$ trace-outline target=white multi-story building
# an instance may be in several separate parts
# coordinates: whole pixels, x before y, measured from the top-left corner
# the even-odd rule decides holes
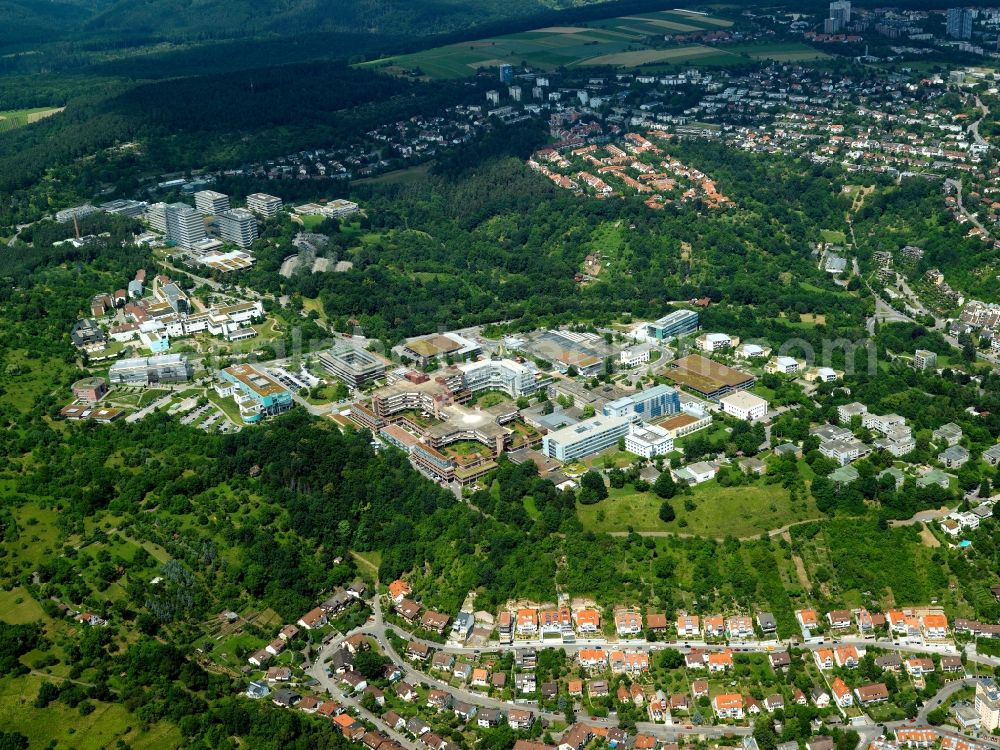
[[[195,208],[204,215],[217,215],[230,209],[230,201],[229,196],[212,190],[205,190],[194,193]]]
[[[739,419],[750,421],[766,416],[768,409],[768,401],[745,391],[738,391],[722,397],[719,401],[724,413],[729,414]]]
[[[863,404],[859,402],[854,402],[837,407],[838,420],[841,425],[847,425],[854,416],[864,417],[867,412],[867,407]]]
[[[219,212],[216,217],[216,223],[220,237],[225,241],[243,248],[249,247],[258,237],[257,219],[249,210],[240,208]]]
[[[862,424],[867,429],[877,431],[887,436],[892,428],[905,425],[905,420],[902,416],[895,414],[883,415],[879,415],[871,413],[866,413],[862,415]]]
[[[249,194],[246,199],[247,209],[265,218],[272,218],[278,214],[283,207],[283,203],[282,199],[268,194],[260,193]]]
[[[792,357],[782,356],[776,356],[769,361],[765,367],[765,372],[776,374],[787,374],[785,375],[795,374],[799,369],[799,362]]]
[[[167,240],[183,247],[189,247],[206,238],[205,224],[202,215],[192,207],[182,203],[165,204],[161,202],[150,205],[147,211],[147,219],[152,227],[165,235]]]
[[[623,349],[620,353],[620,364],[625,367],[635,367],[650,361],[651,347],[648,345],[639,345]]]
[[[674,440],[667,431],[659,427],[642,423],[631,424],[630,433],[624,436],[626,451],[648,459],[666,454],[673,450]]]
[[[615,444],[619,438],[628,435],[633,417],[615,417],[599,416],[554,431],[544,436],[542,451],[546,456],[562,461],[570,461],[596,453]]]
[[[706,352],[713,352],[731,348],[734,344],[734,339],[726,333],[706,333],[697,337],[695,341],[697,348]],[[737,339],[735,343],[739,343]]]
[[[459,367],[464,376],[466,387],[473,393],[484,390],[500,390],[515,398],[531,395],[537,388],[537,367],[531,362],[520,363],[509,359],[486,360],[464,364]]]

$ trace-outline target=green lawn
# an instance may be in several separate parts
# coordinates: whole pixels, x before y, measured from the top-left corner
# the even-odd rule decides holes
[[[757,484],[737,487],[720,487],[714,480],[694,487],[691,497],[677,496],[671,502],[678,518],[666,525],[657,517],[662,500],[652,492],[638,493],[632,488],[610,489],[609,498],[595,505],[578,505],[578,516],[585,527],[598,531],[626,531],[630,527],[637,531],[670,531],[712,537],[732,535],[739,537],[753,536],[798,521],[819,516],[813,503],[800,501],[793,506],[787,491],[778,485]],[[684,506],[685,499],[693,500],[697,507],[689,512]]]
[[[846,235],[843,231],[835,230],[821,230],[820,234],[824,242],[842,245],[846,243]]]
[[[179,730],[164,723],[156,723],[147,731],[141,729],[142,722],[127,713],[124,707],[113,703],[93,702],[95,710],[84,717],[77,711],[57,701],[44,708],[35,708],[33,704],[43,677],[27,675],[14,679],[0,679],[0,725],[6,731],[17,731],[28,737],[30,748],[40,748],[49,746],[82,750],[102,750],[107,747],[114,747],[120,738],[135,750],[165,750],[183,745]]]
[[[695,61],[699,63],[724,64],[738,61],[741,57],[726,50],[695,44],[667,49],[654,49],[644,46],[644,39],[666,34],[730,26],[729,20],[665,10],[664,12],[592,21],[588,26],[554,27],[465,42],[358,64],[394,74],[405,74],[434,79],[470,77],[480,68],[495,68],[504,63],[518,65],[524,62],[542,70],[599,65],[632,67],[654,63],[680,65]],[[795,52],[802,55],[802,45],[795,45]]]
[[[63,108],[43,107],[17,110],[11,110],[0,112],[0,132],[5,132],[28,125],[62,111]]]
[[[16,587],[9,591],[0,591],[0,611],[5,622],[12,624],[25,624],[35,622],[48,621],[49,619],[35,599],[22,587]]]

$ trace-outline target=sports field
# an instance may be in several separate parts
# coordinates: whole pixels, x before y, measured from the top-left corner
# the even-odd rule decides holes
[[[360,64],[390,73],[433,79],[468,77],[481,67],[497,67],[504,63],[518,65],[523,62],[536,69],[553,70],[561,66],[570,67],[602,66],[635,67],[649,64],[684,65],[691,63],[720,64],[745,60],[745,56],[729,52],[724,49],[695,44],[654,50],[647,45],[648,39],[662,39],[664,35],[724,30],[732,25],[731,21],[706,15],[674,10],[594,21],[585,26],[559,26],[455,44],[414,53],[367,62]]]

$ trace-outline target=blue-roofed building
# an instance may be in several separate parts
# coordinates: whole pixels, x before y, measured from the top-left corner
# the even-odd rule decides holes
[[[681,411],[679,394],[674,388],[664,385],[659,385],[607,403],[603,409],[603,415],[619,417],[634,416],[645,421],[649,421],[654,418],[676,414]]]

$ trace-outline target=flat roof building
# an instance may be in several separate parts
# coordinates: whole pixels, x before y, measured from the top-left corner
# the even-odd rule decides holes
[[[461,365],[459,368],[464,375],[466,388],[473,393],[485,390],[500,390],[514,399],[532,394],[538,389],[537,368],[532,362],[521,363],[508,359],[491,359]]]
[[[212,190],[203,190],[194,193],[195,208],[204,215],[217,215],[222,212],[229,210],[230,206],[230,201],[229,196]]]
[[[221,396],[233,396],[239,408],[241,417],[244,422],[250,424],[258,422],[266,417],[275,415],[290,409],[293,403],[290,391],[271,376],[248,364],[238,364],[221,370],[219,374],[225,383],[215,388]]]
[[[558,430],[543,437],[542,451],[546,456],[566,462],[594,454],[617,443],[618,439],[628,435],[633,418],[629,417],[616,417],[598,416]]]
[[[178,203],[168,204],[161,202],[150,205],[147,210],[147,220],[153,228],[164,234],[167,240],[183,247],[190,247],[203,239],[207,236],[203,217],[198,211],[184,203]]]
[[[658,385],[651,388],[612,401],[604,405],[603,412],[604,416],[625,416],[634,415],[644,420],[680,413],[680,401],[678,392],[674,388],[664,385]]]
[[[649,459],[666,454],[673,450],[674,441],[669,432],[661,427],[639,423],[630,425],[630,431],[625,437],[625,450],[636,455]]]
[[[161,383],[178,383],[188,381],[192,374],[185,355],[181,354],[167,354],[167,355],[119,360],[112,365],[109,371],[109,379],[112,384],[139,385],[153,385]]]
[[[384,377],[386,366],[385,360],[372,353],[351,344],[342,344],[319,354],[318,358],[321,365],[326,371],[352,388],[360,388],[368,383]]]
[[[247,196],[246,201],[247,209],[265,218],[272,218],[278,214],[283,206],[283,202],[281,198],[263,193],[255,193]]]
[[[646,326],[646,333],[648,337],[658,340],[663,340],[695,332],[699,327],[699,317],[697,312],[682,309],[673,312]]]
[[[723,365],[700,355],[689,355],[671,363],[670,368],[667,374],[674,382],[689,389],[706,399],[717,401],[726,394],[752,387],[756,378],[751,374]]]
[[[243,208],[219,211],[216,216],[216,224],[219,236],[225,241],[236,245],[242,248],[248,248],[258,237],[258,229],[256,216],[248,210]]]
[[[729,414],[739,419],[749,421],[766,416],[768,408],[768,401],[745,391],[738,391],[722,397],[719,401],[724,413]]]

